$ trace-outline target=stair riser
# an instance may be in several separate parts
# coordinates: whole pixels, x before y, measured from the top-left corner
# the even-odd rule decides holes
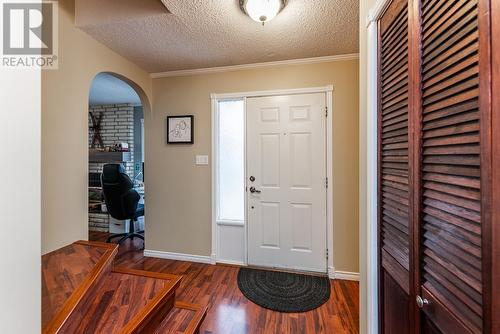
[[[147,334],[154,332],[156,328],[160,325],[165,316],[171,311],[175,304],[175,290],[167,296],[143,322],[136,330],[129,334],[138,334],[142,333]]]

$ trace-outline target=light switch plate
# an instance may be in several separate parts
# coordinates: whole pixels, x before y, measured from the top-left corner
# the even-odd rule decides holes
[[[208,165],[209,163],[209,159],[208,155],[197,155],[196,158],[196,165]]]

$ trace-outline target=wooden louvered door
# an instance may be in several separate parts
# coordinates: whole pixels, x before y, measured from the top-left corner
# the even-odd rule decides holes
[[[482,149],[481,137],[480,86],[480,51],[478,9],[478,0],[422,0],[420,24],[421,48],[421,121],[418,125],[417,142],[421,147],[420,166],[420,202],[419,225],[419,279],[421,301],[429,301],[422,308],[424,322],[429,321],[443,333],[484,333],[483,322],[484,305],[483,286],[483,233],[481,153]]]
[[[500,134],[491,130],[500,126],[491,120],[500,120],[498,98],[492,94],[492,86],[500,87],[493,63],[500,64],[499,56],[490,52],[493,48],[490,21],[495,22],[500,5],[491,7],[491,0],[392,0],[379,22],[379,259],[381,333],[500,333],[499,296],[493,296],[491,291],[500,291],[500,264],[495,262],[499,257],[500,228],[493,223],[500,224],[500,207],[493,205],[500,202],[500,168],[495,162],[500,161]]]
[[[408,0],[394,0],[385,13],[379,23],[379,111],[378,116],[379,130],[379,248],[380,268],[379,272],[380,282],[380,311],[382,319],[381,326],[385,333],[407,333],[411,330],[409,325],[410,311],[410,274],[409,223],[411,213],[409,179],[409,136],[408,81]]]

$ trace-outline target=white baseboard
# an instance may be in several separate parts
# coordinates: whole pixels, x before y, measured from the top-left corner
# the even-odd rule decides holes
[[[360,277],[360,273],[341,271],[335,271],[335,279],[344,280],[355,281],[359,281]]]
[[[336,271],[334,267],[328,267],[328,275],[329,279],[347,280],[352,281],[359,281],[360,277],[359,273],[343,271]]]
[[[158,251],[152,250],[144,250],[144,257],[150,257],[159,258],[172,260],[192,262],[208,264],[214,264],[218,263],[232,265],[243,266],[247,266],[243,262],[227,260],[215,260],[215,254],[208,256],[196,255],[180,253]],[[343,271],[336,271],[334,267],[328,267],[328,277],[331,279],[347,280],[354,281],[359,281],[360,274],[359,273]]]
[[[215,264],[215,259],[211,256],[207,256],[187,254],[170,252],[157,251],[153,250],[144,250],[144,257],[150,257],[159,258],[172,260],[192,262],[208,264]]]
[[[335,268],[330,266],[328,266],[328,275],[329,279],[335,279]]]
[[[244,262],[240,261],[227,260],[223,260],[219,259],[220,260],[216,260],[217,264],[224,264],[238,266],[246,266],[246,264]]]

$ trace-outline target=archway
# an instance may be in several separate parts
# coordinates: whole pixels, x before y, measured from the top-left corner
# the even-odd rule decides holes
[[[89,194],[88,199],[88,226],[89,240],[105,241],[111,235],[129,232],[130,227],[129,220],[112,214],[105,202],[101,182],[101,175],[104,165],[108,163],[120,164],[140,196],[139,207],[144,206],[144,192],[145,125],[145,119],[144,115],[150,113],[150,103],[144,91],[134,82],[119,74],[108,72],[101,72],[94,77],[90,85],[89,92],[88,110],[89,114],[88,149]],[[135,231],[143,231],[145,227],[144,216],[140,215],[134,225]]]

